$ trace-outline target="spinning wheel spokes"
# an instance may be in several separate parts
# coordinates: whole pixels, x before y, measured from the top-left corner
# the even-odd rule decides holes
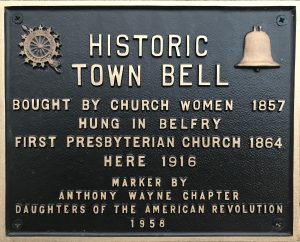
[[[51,48],[50,41],[44,36],[37,36],[33,38],[30,43],[30,47],[31,53],[37,57],[41,57],[46,56],[49,52]]]

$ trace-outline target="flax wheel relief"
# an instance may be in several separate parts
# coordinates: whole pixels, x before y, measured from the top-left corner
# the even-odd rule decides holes
[[[58,34],[54,33],[51,27],[47,28],[41,25],[38,27],[30,28],[22,24],[22,29],[24,30],[25,34],[22,35],[22,40],[19,44],[21,51],[19,54],[24,57],[24,62],[29,64],[33,67],[41,68],[45,68],[49,64],[56,72],[60,73],[59,67],[61,63],[56,59],[60,56],[59,49],[61,45],[58,39]]]

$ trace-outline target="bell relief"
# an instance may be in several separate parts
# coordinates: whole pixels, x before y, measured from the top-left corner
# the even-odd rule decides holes
[[[244,44],[244,52],[243,57],[239,63],[234,67],[245,68],[277,68],[281,66],[273,59],[272,55],[271,46],[271,42],[270,38],[267,33],[263,31],[261,26],[254,26],[252,31],[246,34]]]

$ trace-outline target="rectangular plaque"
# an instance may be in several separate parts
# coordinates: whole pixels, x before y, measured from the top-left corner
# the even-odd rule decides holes
[[[5,181],[5,213],[5,224],[6,238],[12,236],[16,241],[23,236],[50,236],[169,237],[180,240],[196,237],[200,240],[208,236],[237,236],[242,240],[248,236],[261,236],[280,241],[296,241],[299,229],[299,132],[297,93],[296,52],[297,7],[295,3],[284,6],[213,6],[180,5],[174,6],[147,6],[112,4],[108,6],[58,6],[54,3],[50,6],[3,4],[5,57],[1,69],[4,73],[2,85],[5,102],[5,143],[5,157]]]

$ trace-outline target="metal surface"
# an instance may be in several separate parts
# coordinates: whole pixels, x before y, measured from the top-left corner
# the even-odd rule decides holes
[[[6,191],[6,227],[9,235],[113,235],[117,236],[158,235],[182,236],[203,235],[288,235],[292,233],[293,201],[292,183],[293,159],[293,118],[295,13],[293,8],[286,7],[274,8],[182,8],[103,7],[99,8],[50,8],[6,8]],[[110,210],[101,216],[90,213],[67,215],[58,214],[50,215],[15,214],[15,203],[59,203],[58,196],[60,190],[111,190],[111,176],[156,176],[164,179],[181,176],[190,179],[186,188],[173,188],[166,182],[160,189],[173,191],[176,202],[182,203],[178,197],[182,190],[239,190],[240,203],[282,203],[284,208],[284,214],[169,214],[149,215],[139,212],[135,215],[115,214]],[[62,137],[70,135],[96,134],[104,135],[172,135],[177,137],[188,135],[240,135],[243,139],[243,146],[239,149],[130,149],[120,148],[100,149],[66,148],[62,139],[58,140],[56,148],[14,149],[14,135],[35,135],[58,134]],[[104,57],[89,57],[89,34],[135,34],[162,35],[175,34],[194,37],[198,34],[208,35],[207,49],[209,54],[204,58],[191,57],[171,58],[166,57],[155,58],[145,53],[142,59],[137,57],[137,46],[131,43],[134,54],[128,58]],[[81,99],[101,97],[104,107],[108,107],[110,99],[169,99],[174,107],[181,99],[235,99],[234,112],[198,112],[184,113],[175,108],[167,112],[112,112],[107,108],[87,114],[79,109]],[[18,44],[23,31],[20,24],[12,22],[15,13],[23,13],[23,24],[30,26],[51,25],[60,34],[62,74],[58,75],[50,68],[33,68],[23,63]],[[97,63],[104,65],[113,64],[143,64],[143,86],[139,88],[124,87],[112,89],[107,83],[100,87],[93,87],[87,82],[81,87],[76,86],[76,72],[71,68],[72,64],[81,62],[90,65]],[[282,65],[277,70],[265,69],[258,72],[249,69],[237,69],[233,67],[243,55],[243,44],[245,33],[254,25],[261,25],[268,33],[272,41],[272,55]],[[180,88],[177,84],[168,89],[160,85],[161,63],[170,63],[177,67],[182,63],[203,64],[203,80],[214,80],[214,64],[222,64],[222,78],[230,82],[230,86],[225,88],[207,87]],[[80,116],[101,117],[119,116],[124,121],[134,116],[147,117],[149,124],[146,130],[131,130],[128,122],[122,122],[121,130],[78,130],[76,121]],[[71,97],[72,109],[68,111],[50,112],[12,112],[12,98]],[[223,118],[224,123],[219,130],[159,130],[156,125],[160,117],[211,118],[216,116]],[[101,165],[103,154],[146,154],[150,165],[145,168],[105,168]],[[173,169],[162,168],[158,161],[163,154],[176,156],[194,154],[198,156],[199,166],[195,169],[177,167]],[[249,149],[249,136],[282,136],[285,146],[279,150],[269,149],[257,150]],[[286,99],[284,111],[271,113],[251,112],[249,105],[253,99]],[[166,228],[130,228],[130,217],[165,219]],[[129,202],[125,188],[119,188],[120,193],[115,203]],[[285,26],[279,26],[276,21],[277,15],[284,15],[289,20]],[[100,201],[73,201],[69,203],[85,203],[90,206]],[[137,207],[141,208],[150,201],[136,201]],[[197,80],[197,74],[194,69],[189,76],[191,80]],[[90,75],[87,70],[83,75],[86,81]],[[218,203],[214,201],[203,201],[208,204]]]

